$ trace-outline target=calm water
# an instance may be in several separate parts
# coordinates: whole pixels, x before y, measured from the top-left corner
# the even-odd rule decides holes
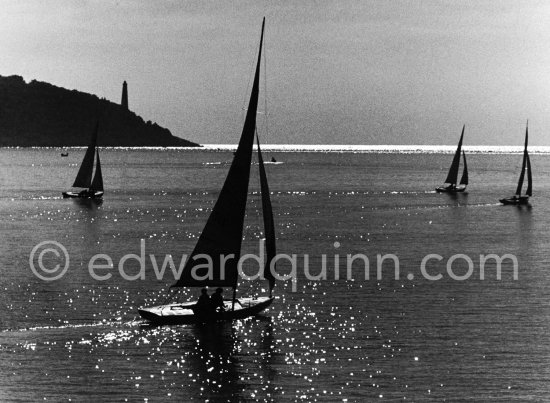
[[[140,240],[145,239],[146,255],[154,254],[160,262],[169,253],[179,265],[180,255],[191,251],[226,175],[232,153],[207,151],[104,150],[101,155],[107,196],[101,205],[60,199],[61,192],[71,186],[84,150],[70,150],[69,158],[61,158],[58,150],[3,150],[0,158],[0,401],[171,401],[327,401],[410,400],[541,401],[550,396],[550,282],[548,248],[550,241],[550,155],[532,155],[535,195],[532,209],[498,205],[498,198],[513,194],[522,156],[471,154],[469,160],[471,184],[469,194],[451,197],[431,191],[445,178],[451,154],[266,153],[266,159],[273,155],[284,164],[267,165],[275,214],[279,253],[296,254],[299,263],[295,293],[290,281],[276,285],[277,299],[272,308],[259,318],[216,326],[147,327],[138,317],[136,307],[161,301],[174,278],[170,272],[158,281],[147,258],[146,280],[126,281],[115,267],[125,253],[140,253]],[[47,239],[62,243],[71,257],[68,271],[61,279],[49,282],[38,279],[29,268],[29,255],[34,246]],[[257,253],[261,224],[256,193],[250,199],[243,252]],[[518,281],[514,281],[512,260],[504,260],[501,281],[496,279],[494,262],[487,264],[485,281],[479,278],[479,254],[514,254],[519,262]],[[446,271],[446,262],[453,254],[466,254],[474,263],[473,275],[465,281],[454,281]],[[115,266],[108,281],[93,280],[88,270],[88,260],[97,253],[110,255]],[[393,262],[385,262],[382,279],[376,280],[376,254],[391,254],[399,257],[400,279],[394,280]],[[346,254],[361,253],[370,259],[370,280],[365,280],[364,265],[358,261],[352,266],[351,279],[346,279]],[[443,255],[443,261],[431,260],[427,272],[444,276],[436,282],[421,278],[420,261],[429,253]],[[327,254],[326,281],[305,279],[303,254],[309,254],[309,272],[322,275],[322,254]],[[242,282],[241,293],[262,293],[263,283]],[[124,267],[128,274],[139,273],[137,260],[129,260]],[[457,276],[467,272],[464,259],[452,263]],[[340,255],[340,279],[335,280],[335,253]],[[280,261],[280,272],[290,272],[290,262]],[[258,189],[255,166],[250,191]],[[51,268],[57,264],[52,253],[46,255]]]

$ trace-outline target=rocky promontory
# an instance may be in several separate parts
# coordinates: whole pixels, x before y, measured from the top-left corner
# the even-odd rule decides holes
[[[150,146],[199,146],[197,144],[172,135],[170,131],[150,121],[145,122],[140,116],[120,105],[87,93],[61,88],[45,82],[33,81],[26,83],[21,76],[0,77],[0,147],[21,147],[44,146],[57,147],[88,146],[95,123],[99,120],[98,146],[125,146],[129,147]]]

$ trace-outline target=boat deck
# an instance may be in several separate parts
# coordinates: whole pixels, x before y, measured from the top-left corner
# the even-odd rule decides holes
[[[198,318],[193,311],[196,301],[188,301],[148,307],[143,307],[138,310],[140,315],[145,319],[155,323],[191,323],[203,320],[205,318]],[[260,297],[256,298],[250,297],[245,297],[236,299],[234,309],[232,310],[233,300],[224,300],[225,312],[216,314],[214,318],[208,318],[211,320],[227,320],[240,319],[255,315],[267,308],[273,301],[274,297]]]

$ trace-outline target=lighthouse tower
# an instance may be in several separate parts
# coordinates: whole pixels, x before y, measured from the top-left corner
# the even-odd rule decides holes
[[[128,109],[128,97],[127,86],[127,82],[125,81],[123,82],[122,93],[121,106],[126,109]]]

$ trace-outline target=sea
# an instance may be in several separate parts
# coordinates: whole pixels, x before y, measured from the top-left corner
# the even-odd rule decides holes
[[[532,147],[533,195],[529,206],[501,206],[499,199],[515,193],[521,167],[521,147],[466,147],[470,182],[466,194],[436,194],[447,174],[455,147],[397,146],[360,147],[266,146],[263,150],[266,167],[274,213],[278,254],[274,304],[259,316],[230,323],[202,325],[152,326],[138,316],[138,307],[163,303],[170,294],[184,300],[198,297],[200,289],[171,289],[182,259],[191,252],[220,191],[232,159],[232,146],[210,146],[200,149],[100,149],[106,196],[101,203],[61,198],[61,192],[70,189],[84,154],[84,148],[0,148],[0,402],[194,401],[231,402],[499,401],[549,401],[550,393],[550,149]],[[257,163],[252,164],[242,255],[261,256],[263,228]],[[247,259],[236,296],[267,295],[266,283],[252,276],[260,263]],[[174,270],[168,263],[163,274],[160,266],[171,257]]]

